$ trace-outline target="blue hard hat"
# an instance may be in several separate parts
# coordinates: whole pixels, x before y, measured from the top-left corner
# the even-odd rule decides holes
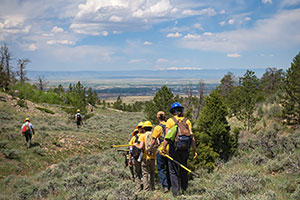
[[[171,114],[172,112],[175,108],[180,108],[184,109],[184,108],[180,103],[176,102],[174,103],[173,103],[170,109]]]

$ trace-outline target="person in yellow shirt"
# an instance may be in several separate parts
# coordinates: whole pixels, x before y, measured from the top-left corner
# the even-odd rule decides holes
[[[129,158],[128,165],[130,166],[134,166],[134,181],[136,185],[136,189],[137,191],[141,191],[142,189],[142,180],[141,182],[142,175],[141,162],[138,162],[138,156],[140,155],[141,151],[135,147],[132,146],[136,143],[139,144],[139,139],[144,133],[143,126],[143,122],[140,122],[137,126],[136,128],[138,129],[138,133],[135,132],[135,130],[132,134],[132,136],[133,136],[129,142],[130,147],[129,154]]]
[[[166,131],[167,133],[164,140],[162,152],[166,153],[166,147],[169,143],[169,149],[168,154],[175,160],[176,160],[185,166],[187,166],[187,162],[189,155],[190,150],[190,146],[192,146],[194,153],[194,158],[197,157],[195,140],[193,136],[192,129],[192,125],[190,121],[183,116],[184,107],[178,103],[176,101],[171,107],[170,111],[173,117],[167,120],[166,125]],[[179,192],[181,189],[183,194],[186,190],[188,185],[188,176],[187,171],[183,169],[178,165],[170,160],[168,162],[171,184],[173,197],[179,195]],[[176,130],[172,136],[172,129],[176,125],[178,126]]]
[[[150,121],[146,121],[143,125],[143,129],[145,130],[145,134],[141,135],[139,138],[140,143],[138,144],[136,143],[134,144],[135,146],[143,151],[142,166],[143,184],[144,190],[149,191],[151,190],[152,192],[154,189],[154,183],[155,173],[154,175],[155,169],[155,154],[148,153],[145,152],[147,139],[146,137],[148,137],[152,135],[152,131],[151,133],[153,127],[152,123]],[[149,177],[150,179],[150,184],[149,181]]]
[[[158,176],[162,185],[163,190],[165,193],[169,191],[170,185],[170,179],[168,165],[168,158],[167,158],[159,153],[156,153],[156,159],[158,174]],[[166,117],[164,112],[163,111],[159,111],[157,114],[157,119],[159,123],[154,129],[152,135],[152,139],[150,147],[151,150],[155,145],[161,146],[159,145],[162,145],[166,132]]]

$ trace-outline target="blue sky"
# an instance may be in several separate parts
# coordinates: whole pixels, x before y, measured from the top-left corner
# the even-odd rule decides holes
[[[218,69],[243,68],[248,69],[273,67],[286,69],[300,50],[300,0],[249,0],[202,0],[94,0],[0,0],[0,44],[6,43],[13,54],[13,59],[26,58],[32,60],[27,69],[34,70],[59,71],[70,70],[132,70],[155,69]]]

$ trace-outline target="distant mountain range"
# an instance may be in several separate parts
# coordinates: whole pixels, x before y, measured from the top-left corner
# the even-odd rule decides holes
[[[236,76],[243,76],[247,69],[189,69],[179,70],[173,69],[175,70],[145,70],[113,71],[28,71],[27,75],[31,79],[35,79],[39,76],[44,76],[48,81],[54,80],[58,81],[67,80],[102,80],[111,80],[115,79],[124,80],[149,80],[153,79],[166,80],[172,80],[176,79],[181,80],[203,80],[213,82],[219,82],[222,77],[229,72],[231,72]],[[260,78],[266,69],[259,68],[255,69],[250,69]]]

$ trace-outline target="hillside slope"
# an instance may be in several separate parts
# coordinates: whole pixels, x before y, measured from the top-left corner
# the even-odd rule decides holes
[[[0,199],[158,199],[173,199],[170,193],[163,194],[160,189],[160,184],[156,178],[156,192],[142,192],[137,194],[134,189],[134,185],[130,178],[130,171],[123,165],[124,160],[122,154],[108,148],[112,144],[121,144],[127,141],[130,133],[136,124],[144,118],[143,113],[129,113],[98,109],[85,121],[83,128],[77,129],[72,119],[57,106],[39,105],[27,102],[28,109],[17,106],[17,102],[1,92],[0,111]],[[268,127],[259,129],[256,134],[245,133],[241,134],[239,152],[227,163],[218,163],[217,167],[213,173],[208,173],[204,170],[199,169],[200,178],[196,178],[190,181],[187,193],[176,199],[252,199],[277,199],[281,200],[290,199],[300,199],[300,131],[288,133],[285,128],[272,123]],[[33,148],[27,149],[20,133],[20,127],[27,116],[31,118],[37,132],[34,141]],[[56,114],[50,114],[36,109],[37,106],[49,109]]]

